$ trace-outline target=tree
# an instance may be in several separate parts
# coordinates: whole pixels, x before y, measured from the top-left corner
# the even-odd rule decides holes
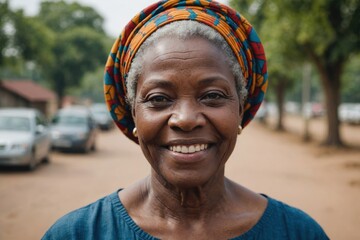
[[[37,67],[44,66],[44,70],[48,69],[52,64],[53,66],[54,56],[51,51],[55,43],[55,36],[54,32],[50,29],[37,18],[33,17],[25,16],[23,10],[19,10],[15,12],[14,11],[12,19],[15,30],[13,38],[13,46],[17,51],[20,56],[26,61],[31,61],[35,63]]]
[[[63,32],[73,28],[84,27],[88,27],[99,33],[104,33],[103,26],[104,19],[92,8],[88,6],[83,6],[76,2],[69,3],[62,0],[60,1],[45,1],[41,2],[40,11],[38,17],[49,27],[53,30],[57,32]]]
[[[54,86],[60,100],[63,99],[66,90],[70,87],[79,86],[82,78],[86,73],[94,69],[105,62],[107,54],[103,42],[103,35],[96,32],[86,27],[75,28],[65,33],[58,37],[58,44],[55,46],[54,51],[55,56],[57,56],[56,61],[57,61],[56,66],[51,71],[51,75],[54,82]]]
[[[279,16],[282,21],[289,21],[295,28],[293,34],[295,34],[297,42],[301,50],[305,51],[316,68],[319,74],[324,91],[327,114],[327,122],[328,126],[327,137],[325,141],[326,145],[340,146],[343,144],[340,136],[339,127],[338,108],[340,101],[341,78],[345,65],[351,54],[360,51],[360,2],[356,0],[347,0],[339,1],[337,0],[295,1],[293,5],[285,1],[277,0],[276,3],[288,10],[281,16]]]
[[[291,27],[291,31],[283,32],[283,36],[276,40],[285,42],[289,39],[293,39],[297,51],[300,53],[305,53],[307,57],[313,64],[318,71],[324,92],[326,106],[327,122],[327,136],[324,142],[326,145],[339,146],[343,144],[340,136],[339,127],[338,108],[340,100],[341,77],[346,63],[350,55],[360,51],[360,2],[356,0],[295,0],[291,1],[280,0],[266,1],[266,3],[282,10],[273,16],[277,19],[277,23],[271,27],[274,31],[283,24],[287,24]],[[268,21],[268,16],[260,14],[259,18]],[[253,2],[266,4],[265,1],[255,1]]]
[[[30,65],[31,73],[26,76],[34,77],[35,72],[44,79],[47,79],[49,84],[57,93],[60,105],[64,96],[67,92],[69,88],[81,85],[82,78],[88,72],[94,71],[98,66],[102,66],[106,61],[108,47],[105,47],[109,38],[106,36],[102,27],[103,19],[92,7],[83,6],[77,3],[68,3],[64,1],[43,1],[38,15],[33,17],[25,16],[23,10],[11,11],[7,0],[0,0],[0,44],[2,53],[7,52],[8,54],[1,54],[0,63],[3,76],[24,76],[25,71]]]
[[[40,69],[41,66],[52,64],[53,60],[51,50],[54,41],[53,32],[49,29],[40,21],[37,18],[25,16],[22,10],[11,11],[6,0],[4,3],[0,3],[0,10],[1,14],[0,23],[0,38],[1,52],[2,52],[0,61],[2,70],[7,72],[7,74],[2,73],[3,76],[16,74],[18,76],[23,76],[22,70],[26,70],[26,66],[33,66],[34,69]],[[12,72],[17,68],[13,66],[18,66],[18,70],[13,73]]]
[[[254,1],[250,0],[240,1],[232,0],[230,4],[237,9],[242,10],[241,13],[247,13],[246,17],[258,32],[262,39],[266,39],[263,43],[266,53],[268,64],[268,72],[271,79],[269,83],[269,90],[275,93],[274,96],[278,111],[277,110],[278,118],[277,116],[276,130],[281,131],[285,130],[283,122],[285,95],[287,90],[292,87],[296,79],[296,75],[293,70],[298,68],[298,65],[302,63],[303,59],[294,49],[294,44],[291,35],[284,35],[288,39],[285,41],[278,41],[279,38],[284,37],[283,33],[288,31],[290,26],[285,22],[279,24],[276,17],[275,17],[280,10],[267,2],[263,0]],[[289,59],[296,59],[296,61],[289,61]],[[277,29],[272,27],[277,24]]]
[[[83,6],[77,3],[68,3],[64,1],[45,1],[41,3],[41,8],[38,16],[47,26],[53,30],[56,35],[56,43],[53,49],[53,53],[56,58],[56,65],[49,69],[51,79],[53,80],[53,85],[58,95],[60,105],[67,90],[72,86],[79,86],[82,78],[86,72],[91,71],[106,61],[107,51],[105,44],[106,37],[102,27],[103,19],[95,10],[90,7]]]

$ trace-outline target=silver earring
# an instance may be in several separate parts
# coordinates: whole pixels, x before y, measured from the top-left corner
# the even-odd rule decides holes
[[[132,134],[135,135],[133,136],[137,138],[138,137],[137,133],[137,129],[135,126],[132,132]]]
[[[238,134],[239,136],[242,132],[242,128],[243,129],[241,125],[239,125],[238,130]]]

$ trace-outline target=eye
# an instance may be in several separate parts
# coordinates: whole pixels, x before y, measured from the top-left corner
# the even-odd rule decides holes
[[[226,94],[223,93],[219,91],[208,91],[210,92],[206,92],[201,98],[201,100],[216,100],[225,99],[227,98]]]
[[[153,103],[161,103],[170,101],[164,96],[158,95],[157,96],[153,96],[148,99],[148,101],[149,101]]]
[[[213,99],[220,99],[224,97],[224,95],[220,93],[216,92],[209,92],[211,93],[206,93],[208,94],[204,95],[202,99],[210,99],[208,100]]]
[[[220,91],[209,91],[202,95],[202,96],[200,99],[200,101],[207,105],[214,107],[219,106],[225,103],[228,98],[228,96],[224,93]]]
[[[145,102],[151,106],[149,107],[159,107],[159,108],[168,106],[171,102],[170,98],[168,96],[164,95],[157,94],[153,94],[149,96],[148,96]]]

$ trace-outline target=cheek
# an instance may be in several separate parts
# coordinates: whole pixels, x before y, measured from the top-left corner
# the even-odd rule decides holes
[[[206,113],[208,117],[209,120],[223,138],[232,138],[234,134],[237,135],[238,127],[241,121],[240,112],[239,107],[237,103],[231,103],[225,108],[215,109],[211,109]]]
[[[150,111],[142,106],[136,107],[136,114],[135,123],[138,130],[138,138],[140,146],[144,155],[151,165],[158,159],[161,153],[159,147],[161,144],[162,135],[167,124],[167,115],[164,113]]]
[[[139,140],[148,141],[150,141],[157,137],[157,136],[161,130],[166,124],[166,117],[164,117],[164,114],[160,113],[154,113],[140,107],[136,109],[137,111],[137,115],[135,123],[138,131]]]
[[[238,134],[238,129],[241,119],[239,109],[237,105],[233,103],[233,107],[216,110],[214,110],[208,115],[209,117],[208,119],[214,127],[216,131],[219,138],[219,151],[220,157],[224,162],[228,159],[232,152],[235,146],[237,139]]]

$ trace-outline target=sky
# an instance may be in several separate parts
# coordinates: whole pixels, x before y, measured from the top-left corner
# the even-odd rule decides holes
[[[110,35],[114,37],[118,36],[124,27],[132,18],[134,16],[143,9],[153,3],[157,2],[157,0],[77,0],[74,2],[79,2],[80,4],[93,7],[104,19],[104,27],[106,32]],[[41,0],[9,0],[11,8],[15,9],[22,8],[27,15],[33,15],[37,14]],[[218,0],[219,2],[227,4],[229,0]],[[74,1],[68,0],[70,2]]]

